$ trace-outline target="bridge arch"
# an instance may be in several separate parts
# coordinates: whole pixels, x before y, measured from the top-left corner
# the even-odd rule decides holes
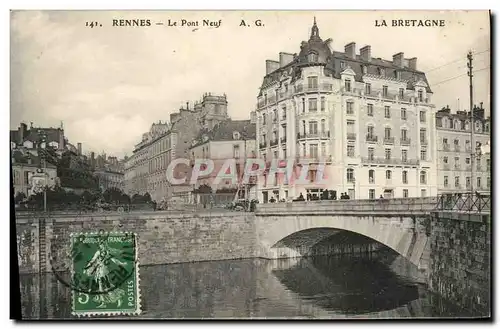
[[[415,219],[410,216],[379,216],[367,215],[363,216],[335,215],[305,216],[286,216],[263,216],[258,219],[257,232],[261,250],[261,255],[265,258],[276,258],[299,257],[304,256],[304,252],[322,240],[339,232],[348,231],[364,236],[388,247],[409,260],[412,264],[419,265],[421,256],[427,242],[426,236],[415,232]],[[298,243],[302,242],[302,248],[290,248],[290,244],[285,242],[291,239],[296,239]]]

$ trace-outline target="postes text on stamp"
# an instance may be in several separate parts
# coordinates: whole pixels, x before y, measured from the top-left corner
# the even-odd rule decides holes
[[[72,291],[73,315],[81,316],[104,315],[132,315],[140,313],[139,269],[137,258],[136,234],[128,232],[113,232],[101,233],[87,233],[75,234],[71,236],[72,272]]]

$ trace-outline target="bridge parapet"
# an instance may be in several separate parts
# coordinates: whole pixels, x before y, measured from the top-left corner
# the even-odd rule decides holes
[[[408,198],[386,199],[343,200],[302,201],[286,203],[275,203],[257,204],[256,215],[309,215],[340,214],[374,214],[387,215],[410,214],[428,214],[434,210],[438,201],[438,197],[427,197],[425,198]]]

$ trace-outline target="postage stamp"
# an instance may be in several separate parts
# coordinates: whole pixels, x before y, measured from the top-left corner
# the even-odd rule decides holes
[[[98,233],[89,233],[71,234],[71,254],[72,268],[71,272],[72,280],[72,314],[78,316],[117,315],[134,315],[140,313],[139,269],[137,255],[136,233],[127,232],[103,232]]]

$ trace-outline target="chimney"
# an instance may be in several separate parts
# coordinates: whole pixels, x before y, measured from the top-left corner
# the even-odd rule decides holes
[[[397,66],[402,68],[404,63],[404,53],[402,52],[398,53],[393,55],[393,65]]]
[[[256,111],[251,111],[250,114],[250,122],[253,124],[257,123],[256,122]]]
[[[483,109],[483,102],[480,102],[480,109]]]
[[[63,130],[58,130],[59,139],[59,143],[58,148],[59,150],[63,150],[64,148],[64,134]]]
[[[293,54],[282,52],[280,52],[279,55],[279,64],[280,68],[285,66],[291,62],[292,60],[293,62]]]
[[[186,109],[189,110],[189,102],[186,102]]]
[[[77,145],[77,151],[78,155],[82,155],[82,143],[78,142]]]
[[[18,129],[18,132],[19,144],[22,144],[24,140],[24,138],[27,134],[27,125],[24,123],[20,123],[20,125]]]
[[[414,58],[408,59],[408,65],[410,69],[417,70],[417,59],[415,56]]]
[[[356,59],[356,46],[355,42],[348,43],[350,44],[345,45],[345,53],[349,58]]]
[[[362,60],[367,61],[371,61],[371,46],[369,45],[366,46],[360,49],[360,56]]]
[[[266,60],[266,75],[278,69],[279,69],[280,65],[281,64],[277,61],[271,60]]]

